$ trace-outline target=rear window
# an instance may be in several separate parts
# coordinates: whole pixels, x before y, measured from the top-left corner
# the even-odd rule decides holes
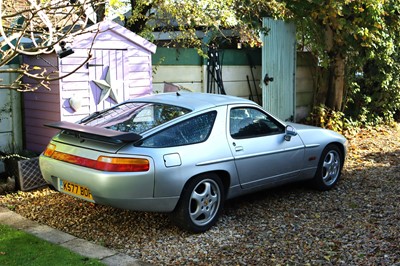
[[[216,111],[212,111],[186,120],[181,122],[151,136],[136,145],[146,147],[159,148],[179,146],[199,143],[207,140],[210,134],[214,124],[217,113]]]
[[[82,120],[81,124],[109,129],[122,132],[131,132],[139,134],[165,123],[190,112],[189,109],[171,105],[156,103],[136,103],[128,102],[98,113],[92,115],[87,118]]]

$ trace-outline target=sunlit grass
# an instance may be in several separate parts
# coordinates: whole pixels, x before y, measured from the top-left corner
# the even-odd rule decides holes
[[[105,265],[98,260],[88,258],[75,253],[63,247],[53,244],[29,234],[19,230],[14,229],[9,226],[0,224],[0,265],[30,265],[34,266],[49,265]]]

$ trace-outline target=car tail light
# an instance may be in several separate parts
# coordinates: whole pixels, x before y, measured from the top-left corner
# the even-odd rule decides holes
[[[44,156],[49,157],[51,157],[53,154],[56,148],[56,146],[55,145],[50,143],[46,148],[44,152]]]
[[[100,156],[97,160],[97,167],[96,169],[104,171],[127,172],[137,172],[148,171],[149,169],[149,162],[147,159],[137,158],[128,158],[112,157]]]
[[[57,151],[55,151],[56,145],[51,144],[45,149],[44,155],[53,159],[69,163],[102,171],[117,172],[141,172],[148,171],[150,167],[150,163],[147,159],[137,158],[131,158],[113,157],[101,156],[96,160],[86,158]]]

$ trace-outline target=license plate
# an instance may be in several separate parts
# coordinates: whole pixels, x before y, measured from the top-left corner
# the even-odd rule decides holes
[[[60,186],[61,190],[62,190],[69,193],[88,200],[93,201],[93,198],[91,193],[89,189],[86,187],[67,181],[60,179]]]

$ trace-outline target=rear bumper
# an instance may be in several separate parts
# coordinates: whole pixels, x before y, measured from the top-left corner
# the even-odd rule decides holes
[[[106,198],[94,197],[95,203],[114,207],[118,208],[138,211],[161,212],[172,212],[174,209],[180,197],[162,198],[134,198],[124,199]]]
[[[51,184],[56,190],[69,195],[86,200],[85,198],[70,193],[63,190],[60,185],[60,179],[74,183],[85,187],[89,189],[95,203],[123,209],[127,209],[141,211],[164,212],[169,212],[173,211],[179,199],[179,195],[175,196],[170,196],[159,198],[154,198],[154,174],[153,169],[147,172],[129,173],[104,172],[59,161],[41,155],[39,158],[39,163],[42,174],[47,183]]]

